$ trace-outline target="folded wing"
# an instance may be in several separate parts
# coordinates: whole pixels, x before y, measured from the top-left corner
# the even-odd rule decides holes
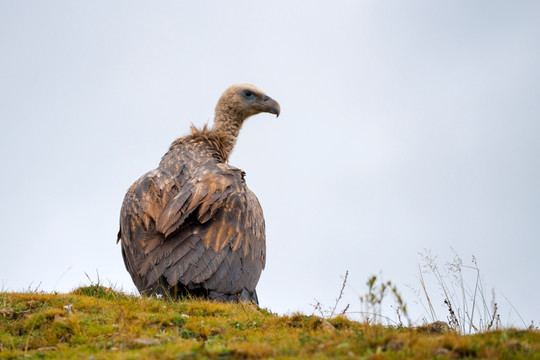
[[[129,189],[123,204],[121,218],[121,230],[119,236],[122,240],[123,255],[129,272],[140,291],[146,293],[161,293],[161,287],[176,288],[183,292],[205,291],[216,296],[237,294],[245,290],[253,293],[265,263],[265,227],[262,209],[255,195],[246,187],[241,170],[220,162],[210,169],[202,169],[188,179],[185,183],[158,169],[145,175]]]

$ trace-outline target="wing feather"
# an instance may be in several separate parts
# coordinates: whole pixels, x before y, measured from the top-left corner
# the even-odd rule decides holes
[[[202,287],[223,294],[236,294],[246,289],[253,292],[265,263],[265,249],[264,218],[258,200],[245,184],[242,171],[226,164],[217,163],[199,167],[197,172],[190,171],[188,166],[183,164],[175,177],[170,170],[159,168],[146,174],[131,187],[126,195],[121,213],[121,229],[118,238],[122,240],[122,250],[127,269],[141,292],[156,288],[160,279],[165,278],[169,286],[183,285],[188,288]]]

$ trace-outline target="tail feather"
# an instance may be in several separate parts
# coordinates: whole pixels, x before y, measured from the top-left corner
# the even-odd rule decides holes
[[[152,285],[146,287],[142,294],[147,296],[158,295],[174,299],[198,298],[208,299],[223,302],[246,302],[253,303],[257,305],[259,304],[256,290],[251,291],[245,288],[243,288],[241,292],[233,294],[211,291],[201,286],[193,287],[186,286],[180,283],[172,286],[168,283],[166,278],[163,275],[159,280]]]
[[[241,292],[236,294],[229,294],[221,293],[214,291],[210,291],[208,294],[208,298],[218,301],[231,302],[252,302],[257,305],[259,304],[257,295],[256,290],[250,291],[244,287]]]

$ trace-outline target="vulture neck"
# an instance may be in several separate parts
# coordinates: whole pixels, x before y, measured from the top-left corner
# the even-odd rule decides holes
[[[213,126],[211,131],[217,135],[219,135],[221,152],[224,157],[224,161],[227,162],[230,154],[234,147],[242,125],[245,119],[242,114],[230,111],[221,111],[217,110]]]

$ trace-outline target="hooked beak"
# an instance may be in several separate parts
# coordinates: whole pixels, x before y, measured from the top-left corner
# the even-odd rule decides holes
[[[280,106],[278,102],[266,95],[264,95],[261,102],[259,103],[262,105],[263,109],[262,111],[274,114],[278,117],[279,117],[280,111]]]

